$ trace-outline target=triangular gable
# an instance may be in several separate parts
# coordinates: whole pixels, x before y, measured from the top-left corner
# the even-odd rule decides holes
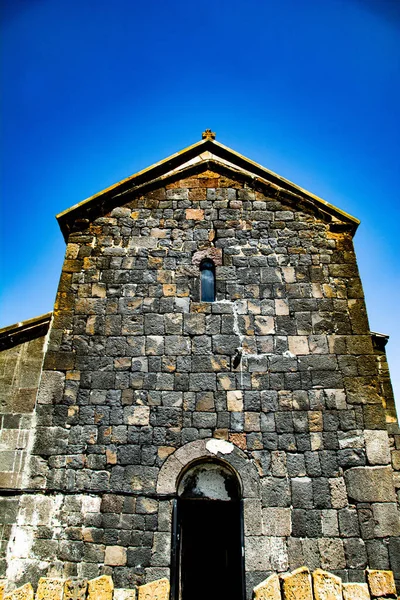
[[[120,204],[127,202],[123,197],[143,190],[148,186],[156,187],[170,178],[175,179],[181,175],[187,177],[189,172],[218,166],[234,173],[241,173],[244,177],[249,178],[267,186],[273,186],[277,191],[287,192],[289,196],[303,201],[312,209],[320,215],[327,214],[336,221],[354,234],[360,221],[352,216],[313,194],[218,142],[207,135],[204,139],[129,177],[124,179],[61,213],[56,216],[66,242],[73,227],[79,222],[84,226],[99,214],[103,213]]]

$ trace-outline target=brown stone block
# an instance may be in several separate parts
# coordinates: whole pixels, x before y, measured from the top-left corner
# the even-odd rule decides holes
[[[313,600],[311,576],[308,568],[304,567],[300,567],[292,572],[281,576],[283,594],[284,600]]]
[[[27,583],[11,592],[4,595],[4,600],[34,600],[34,592],[31,584]]]
[[[138,600],[169,600],[170,586],[168,579],[164,578],[141,586],[138,589]]]
[[[229,434],[229,441],[233,443],[235,445],[243,450],[246,450],[247,446],[246,439],[246,434],[242,433],[231,433],[233,434]]]
[[[165,189],[166,188],[162,187],[148,192],[144,198],[146,200],[163,200],[166,198]]]
[[[217,182],[217,185],[211,186],[209,187],[218,187],[223,188],[230,187],[234,189],[241,189],[244,185],[240,182],[235,181],[226,177],[221,176]]]
[[[176,294],[176,285],[174,284],[163,284],[163,292],[164,296],[175,296]]]
[[[13,412],[20,413],[27,413],[32,412],[35,406],[36,396],[37,392],[37,388],[33,388],[29,389],[25,388],[26,389],[19,389],[15,394],[13,401]]]
[[[314,600],[342,600],[342,581],[339,577],[317,568],[312,574],[314,594]]]
[[[69,273],[80,272],[82,268],[82,261],[80,260],[70,260],[66,259],[64,262],[63,267],[63,271]]]
[[[367,579],[371,595],[374,598],[397,598],[395,583],[393,573],[392,571],[374,570],[366,570]]]
[[[323,430],[323,416],[321,411],[309,411],[308,413],[309,429],[310,432],[319,432]]]
[[[75,354],[71,352],[53,352],[49,351],[46,355],[43,368],[46,370],[61,370],[59,371],[73,370],[75,365]]]
[[[88,591],[87,600],[112,600],[113,596],[113,591],[114,587],[112,577],[105,575],[99,577],[88,581]]]
[[[35,600],[63,600],[63,595],[64,581],[60,579],[42,577],[39,580],[35,598]]]
[[[202,187],[198,187],[193,189],[189,189],[188,195],[188,199],[192,201],[193,202],[197,202],[201,201],[206,200],[207,196],[207,187],[201,188]]]

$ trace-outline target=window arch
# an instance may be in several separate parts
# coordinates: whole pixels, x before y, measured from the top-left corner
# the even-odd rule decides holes
[[[202,302],[214,302],[216,294],[215,275],[215,266],[213,261],[209,259],[206,259],[201,262],[200,267],[200,298]]]

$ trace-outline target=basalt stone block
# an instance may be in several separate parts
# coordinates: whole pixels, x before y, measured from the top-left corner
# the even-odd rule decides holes
[[[64,454],[67,448],[68,436],[68,430],[60,427],[37,427],[36,432],[33,453],[34,454],[45,456],[49,456],[59,454]]]
[[[349,498],[358,502],[392,502],[396,500],[396,496],[393,482],[392,471],[390,467],[356,467],[348,469],[345,473],[345,479],[347,491]]]
[[[375,537],[400,536],[400,516],[396,503],[384,502],[386,503],[377,503],[372,505],[373,516],[375,523],[374,533]]]

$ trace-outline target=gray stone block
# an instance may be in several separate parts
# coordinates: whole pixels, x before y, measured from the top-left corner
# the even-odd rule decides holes
[[[391,467],[356,467],[347,470],[345,473],[345,479],[348,497],[359,502],[390,502],[396,500]]]

